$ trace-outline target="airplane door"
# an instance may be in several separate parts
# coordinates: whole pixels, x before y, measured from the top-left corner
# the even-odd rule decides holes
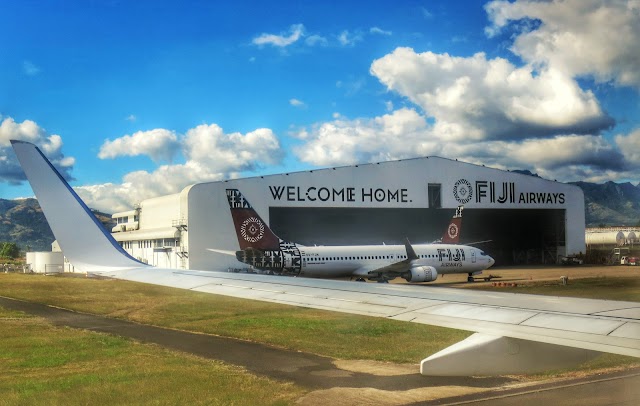
[[[472,250],[471,255],[471,259],[472,263],[476,263],[476,254],[475,250]]]

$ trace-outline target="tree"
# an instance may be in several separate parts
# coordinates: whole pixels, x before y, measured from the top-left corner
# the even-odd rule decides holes
[[[4,242],[0,243],[0,257],[5,258],[13,259],[17,258],[20,254],[20,250],[16,243],[10,242]]]

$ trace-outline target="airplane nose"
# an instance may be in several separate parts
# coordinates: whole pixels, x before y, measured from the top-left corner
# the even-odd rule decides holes
[[[492,257],[488,256],[488,260],[489,266],[490,267],[494,265],[495,261]]]

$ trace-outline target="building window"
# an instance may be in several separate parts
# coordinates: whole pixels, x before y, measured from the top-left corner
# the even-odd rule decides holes
[[[442,208],[441,201],[441,184],[433,184],[429,183],[428,186],[428,192],[429,208]]]

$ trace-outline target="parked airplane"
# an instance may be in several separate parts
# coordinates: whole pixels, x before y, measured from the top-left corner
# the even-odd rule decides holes
[[[640,303],[616,301],[474,291],[463,289],[442,288],[423,290],[410,285],[370,284],[303,278],[286,278],[264,275],[155,268],[138,261],[127,254],[97,220],[89,209],[35,145],[27,142],[11,140],[12,145],[50,226],[66,257],[76,270],[100,276],[262,301],[349,313],[466,330],[474,332],[470,337],[422,360],[420,368],[421,374],[454,376],[499,375],[529,373],[573,366],[604,352],[640,357]]]
[[[316,246],[304,246],[291,242],[284,241],[275,234],[253,208],[247,199],[236,189],[227,189],[226,193],[240,248],[235,254],[238,260],[257,269],[274,273],[298,276],[327,278],[336,277],[354,277],[383,282],[399,277],[413,283],[434,281],[439,274],[467,273],[469,281],[473,281],[473,276],[494,265],[494,260],[480,249],[471,246],[436,243],[412,246],[407,239],[404,245]],[[443,237],[445,241],[454,242],[458,240],[462,209],[458,209]],[[213,251],[229,253],[225,251],[212,250]]]

